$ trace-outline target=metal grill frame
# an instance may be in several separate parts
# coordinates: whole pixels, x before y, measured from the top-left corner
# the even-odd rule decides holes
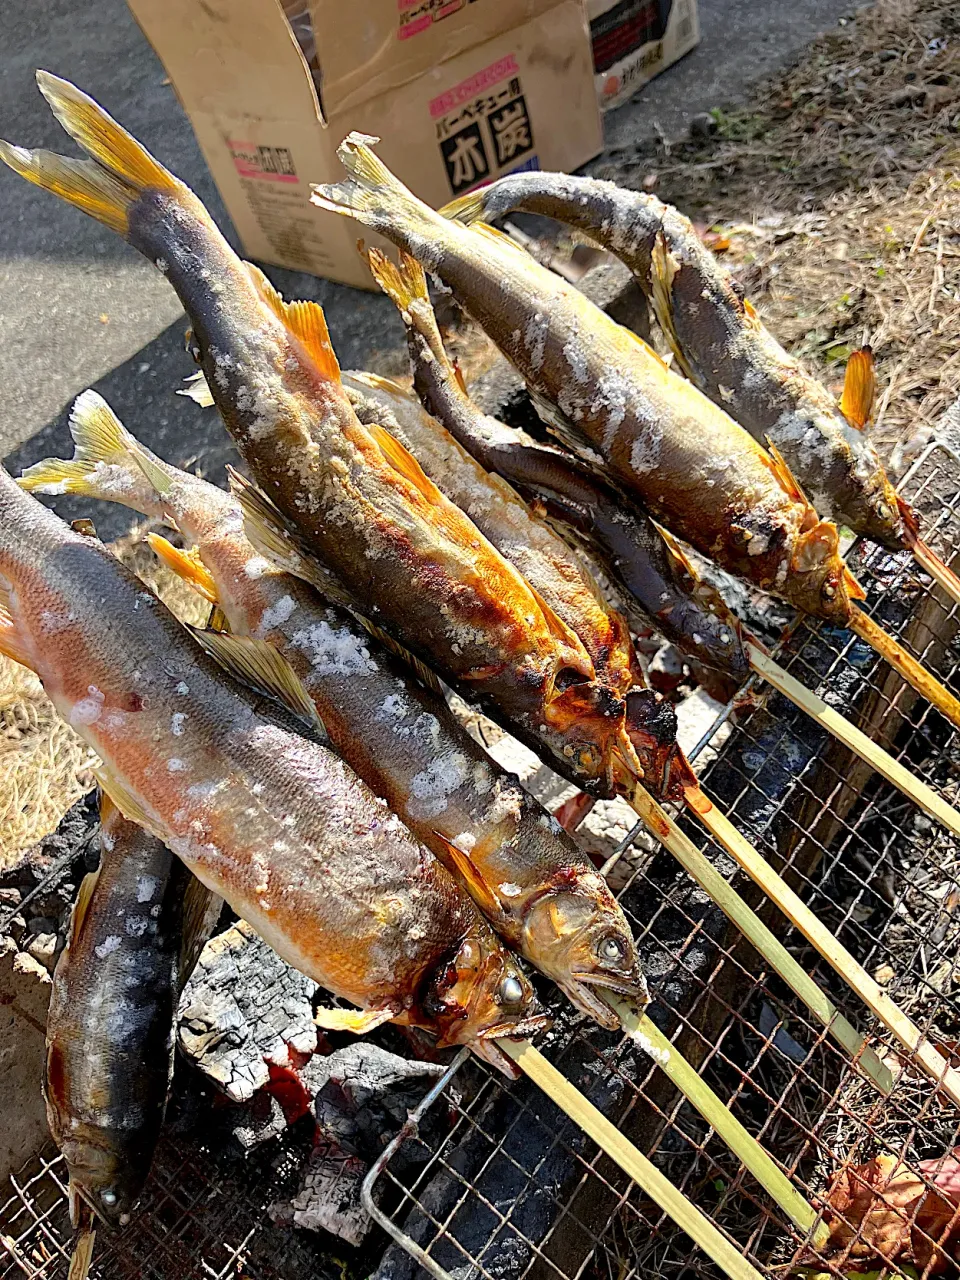
[[[687,1055],[811,1199],[821,1196],[840,1159],[861,1162],[880,1150],[914,1159],[960,1142],[960,1117],[791,930],[786,940],[809,962],[836,1003],[895,1069],[898,1086],[885,1101],[774,977],[754,969],[732,935],[716,937],[701,895],[662,851],[635,848],[639,823],[606,863],[622,883],[619,896],[658,979],[651,985]],[[448,1280],[450,1268],[487,1280],[501,1280],[491,1262],[497,1249],[526,1248],[517,1279],[630,1280],[653,1267],[660,1276],[716,1275],[716,1271],[595,1147],[555,1121],[544,1099],[523,1099],[468,1053],[460,1053],[369,1170],[363,1200],[375,1221],[437,1280]],[[960,937],[947,900],[960,882],[960,847],[945,833],[931,842],[930,823],[893,789],[874,778],[843,814],[837,806],[847,775],[823,760],[830,744],[799,760],[795,744],[810,748],[809,722],[782,699],[743,714],[737,706],[754,679],[724,708],[691,754],[695,760],[727,724],[728,737],[702,776],[706,788],[764,853],[792,822],[797,841],[812,841],[819,823],[830,818],[836,831],[808,873],[789,859],[786,868],[813,910],[829,912],[849,949],[872,971],[890,965],[890,992],[925,1030],[960,1039],[960,973],[938,976]],[[704,1210],[756,1266],[787,1270],[801,1257],[805,1244],[703,1122],[674,1091],[656,1091],[663,1075],[631,1045],[582,1022],[556,1054],[548,1040],[544,1051],[575,1080],[586,1061],[587,1091],[606,1079],[618,1084],[625,1129],[641,1114],[653,1117],[645,1153]],[[48,1280],[65,1273],[70,1241],[62,1160],[45,1149],[0,1200],[0,1280],[16,1275]],[[884,693],[887,669],[853,637],[808,620],[801,622],[773,656],[829,701],[838,678],[875,703],[880,729],[907,709],[909,692]],[[226,1194],[223,1183],[194,1169],[200,1150],[166,1139],[148,1211],[129,1228],[156,1239],[156,1265],[141,1253],[135,1274],[162,1277],[163,1238],[153,1219],[158,1201],[180,1206],[169,1232],[187,1231],[202,1202],[185,1195],[179,1182],[193,1178],[202,1197]],[[871,591],[872,611],[903,637],[931,594],[905,559],[858,542],[850,551]],[[960,738],[932,708],[913,703],[898,734],[894,754],[941,791],[946,760],[948,800],[960,789]],[[273,1269],[247,1270],[251,1246],[266,1226],[261,1194],[215,1219],[216,1228],[196,1228],[197,1276],[274,1275]],[[960,459],[935,442],[919,457],[899,486],[914,502],[944,484],[951,494],[936,519],[925,523],[926,540],[960,550]],[[441,1100],[451,1110],[450,1134],[407,1186],[392,1173],[391,1161],[404,1141],[416,1140],[417,1122]],[[495,1158],[540,1196],[553,1212],[550,1227],[536,1239],[521,1237],[526,1190],[503,1205],[484,1188]],[[960,647],[939,663],[937,627],[908,647],[950,680],[960,674]],[[423,1194],[437,1173],[462,1183],[452,1208],[424,1215]],[[457,1244],[453,1231],[470,1213],[491,1223],[490,1240],[475,1255]],[[542,1150],[532,1169],[509,1154],[509,1140],[522,1124],[543,1135]],[[449,1160],[468,1133],[490,1149],[466,1179]],[[501,1097],[515,1103],[516,1115],[504,1133],[484,1132],[484,1109]],[[557,1154],[575,1170],[560,1191],[536,1184]],[[557,1266],[554,1250],[567,1232],[582,1244],[576,1268]],[[734,866],[702,831],[681,819],[727,875]],[[602,1213],[585,1222],[579,1200],[587,1187],[601,1192]],[[707,1006],[720,1008],[719,1031],[708,1041],[698,1029]],[[934,896],[921,879],[933,863],[947,893]],[[15,910],[21,911],[57,877],[56,869]],[[421,1213],[419,1240],[408,1235],[410,1212]],[[801,801],[811,807],[801,828],[792,816]],[[955,626],[960,611],[948,606],[941,621]],[[670,1004],[673,986],[686,995],[682,1006]],[[874,851],[874,867],[863,868],[863,850]],[[107,1249],[115,1263],[125,1236]],[[772,777],[783,793],[769,804]],[[722,796],[710,789],[725,778]]]

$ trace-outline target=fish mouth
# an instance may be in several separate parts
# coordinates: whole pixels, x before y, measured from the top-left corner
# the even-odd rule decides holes
[[[548,1014],[536,1014],[516,1022],[505,1022],[481,1032],[470,1046],[476,1054],[511,1080],[519,1079],[521,1073],[514,1061],[498,1046],[497,1041],[507,1039],[521,1039],[530,1038],[551,1026],[553,1021]]]
[[[643,975],[633,979],[619,978],[612,975],[594,972],[586,972],[573,975],[557,984],[564,993],[579,1010],[592,1018],[607,1030],[619,1030],[621,1026],[620,1018],[602,998],[601,991],[607,990],[623,996],[637,1005],[641,1009],[650,1003],[650,996]]]

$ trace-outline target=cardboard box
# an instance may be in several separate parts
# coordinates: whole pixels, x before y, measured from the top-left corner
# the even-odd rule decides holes
[[[582,0],[374,0],[344,6],[341,0],[309,0],[317,56],[311,70],[278,0],[129,0],[130,8],[164,64],[193,128],[248,256],[365,288],[375,287],[355,248],[360,226],[309,204],[310,183],[336,181],[344,175],[335,148],[351,129],[382,137],[377,153],[415,193],[434,207],[501,174],[526,169],[575,169],[601,150],[602,133],[593,81],[592,54]]]
[[[700,38],[697,0],[588,0],[587,6],[594,57],[597,94],[602,109],[606,110],[623,102],[645,84],[697,45]]]

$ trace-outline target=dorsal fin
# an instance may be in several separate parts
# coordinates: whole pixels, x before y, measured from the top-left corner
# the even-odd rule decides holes
[[[232,467],[227,466],[229,488],[239,503],[243,513],[245,532],[255,550],[278,568],[310,584],[331,602],[350,609],[356,605],[354,599],[335,575],[312,555],[298,531],[288,526],[283,516],[265,494]]]
[[[438,488],[426,474],[415,457],[386,429],[374,422],[365,427],[378,445],[385,458],[396,471],[419,490],[425,499],[433,504],[440,502],[443,496]]]
[[[412,391],[395,380],[383,375],[361,370],[355,370],[348,373],[350,379],[374,390],[378,390],[413,401],[416,399]]]
[[[260,690],[280,702],[325,737],[326,730],[313,702],[298,676],[284,656],[268,642],[258,639],[190,628],[200,644],[223,669],[242,683]]]
[[[317,302],[299,301],[286,302],[260,269],[248,262],[247,268],[263,300],[304,347],[318,371],[327,378],[339,380],[340,368],[332,346],[323,310]]]
[[[876,377],[872,350],[868,345],[851,354],[846,367],[844,384],[840,404],[840,411],[850,425],[861,431],[865,429],[871,417],[876,390]]]
[[[161,535],[151,532],[147,536],[147,542],[160,560],[212,604],[217,605],[219,601],[219,596],[214,578],[201,559],[199,551],[196,547],[186,550],[177,548]]]
[[[657,232],[651,253],[650,280],[650,297],[657,321],[683,373],[690,378],[690,369],[683,352],[676,329],[673,317],[672,285],[675,276],[680,269],[680,264],[668,247],[662,230]]]

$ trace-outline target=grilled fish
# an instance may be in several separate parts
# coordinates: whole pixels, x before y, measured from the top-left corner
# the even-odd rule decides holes
[[[328,578],[316,580],[327,596],[262,557],[247,536],[238,498],[161,461],[125,430],[99,395],[86,391],[74,405],[70,425],[77,446],[74,460],[49,459],[27,470],[20,483],[30,490],[73,493],[120,502],[140,512],[172,521],[196,550],[186,555],[161,539],[150,539],[167,561],[220,608],[232,632],[269,641],[285,656],[309,695],[337,752],[457,877],[503,936],[539,969],[552,978],[581,1010],[611,1027],[617,1021],[595,990],[605,986],[643,1002],[646,996],[629,927],[607,887],[570,838],[516,780],[499,768],[451,715],[442,698],[412,679],[409,668],[368,634],[344,607],[330,600],[338,585]]]
[[[2,144],[0,156],[26,178],[58,194],[117,231],[165,273],[187,309],[200,362],[222,417],[262,488],[309,540],[314,550],[372,614],[375,622],[481,705],[489,706],[535,749],[546,742],[578,769],[578,782],[609,789],[603,772],[610,727],[604,692],[595,682],[592,663],[582,643],[490,544],[464,513],[446,499],[390,433],[359,423],[341,380],[320,306],[307,302],[285,303],[259,270],[237,258],[198,199],[85,94],[43,71],[37,79],[57,118],[94,160],[79,161]]]
[[[546,581],[559,581],[559,592],[551,592],[542,574],[541,558],[525,549],[536,540],[528,535],[517,541],[517,560],[512,545],[483,523],[486,511],[497,521],[510,502],[516,507],[516,490],[545,508],[548,516],[583,535],[623,599],[636,605],[643,625],[651,625],[696,662],[720,670],[741,684],[750,672],[739,625],[717,592],[704,583],[669,535],[661,535],[651,521],[579,460],[481,412],[470,398],[444,347],[429,300],[422,266],[402,251],[399,271],[374,250],[368,255],[379,283],[398,305],[405,325],[417,396],[447,432],[409,408],[409,399],[396,384],[364,374],[344,374],[346,385],[376,398],[396,416],[403,440],[445,492],[467,510],[503,553],[514,562],[586,644],[598,672],[604,669],[606,651],[624,653],[619,664],[627,679],[639,681],[631,642],[627,659],[624,640],[615,645],[601,623],[604,617],[618,619],[616,612],[601,604],[600,623],[593,625],[581,602],[589,599],[586,589],[578,592],[565,612],[562,594],[568,578],[577,583],[578,562],[540,520],[533,520],[534,531],[550,539],[548,546],[561,570]],[[475,513],[466,483],[458,493],[433,464],[453,463],[452,485],[465,470],[458,460],[465,449],[493,483],[498,474],[508,481],[501,504],[484,501]],[[656,791],[659,774],[648,756],[641,756],[646,787]],[[656,715],[649,702],[642,708],[634,698],[628,720],[641,728],[644,710]],[[460,452],[450,448],[449,435],[462,447]]]
[[[209,908],[220,906],[158,839],[123,818],[105,796],[101,798],[100,869],[84,878],[75,907],[68,942],[54,973],[48,1017],[44,1092],[50,1130],[68,1165],[72,1225],[82,1230],[76,1257],[84,1257],[94,1214],[115,1226],[127,1223],[148,1176],[164,1116],[174,1057],[174,1019],[180,990],[213,923]]]
[[[625,261],[652,302],[660,325],[682,370],[700,390],[763,443],[769,439],[779,450],[797,480],[818,511],[894,550],[910,546],[916,518],[888,480],[876,450],[863,430],[871,396],[860,394],[848,404],[847,418],[824,387],[771,336],[726,269],[706,247],[687,218],[652,195],[627,190],[609,182],[551,173],[509,175],[448,205],[442,212],[469,224],[478,219],[489,221],[516,209],[548,215],[581,230]]]
[[[313,188],[315,204],[357,219],[413,254],[448,286],[522,374],[531,388],[558,408],[569,436],[604,458],[612,476],[663,525],[729,570],[785,598],[799,608],[841,623],[849,619],[851,597],[862,594],[840,559],[836,526],[819,519],[775,451],[768,455],[749,434],[682,377],[672,372],[648,345],[615,322],[570,285],[540,265],[506,237],[481,224],[471,229],[441,217],[406,190],[375,155],[363,135],[350,135],[338,153],[351,176],[341,184]]]
[[[443,1044],[466,1044],[510,1075],[515,1073],[496,1045],[497,1036],[523,1034],[537,1027],[531,988],[519,969],[448,873],[332,751],[288,727],[289,716],[230,677],[133,575],[92,538],[71,531],[0,469],[0,651],[35,670],[57,709],[99,754],[101,784],[124,814],[162,841],[210,889],[227,900],[285,959],[324,987],[358,1006],[362,1012],[340,1011],[339,1023],[359,1031],[388,1020],[424,1027]],[[283,696],[299,715],[316,715],[313,705],[287,664],[266,643],[222,636],[205,644],[248,682]]]

